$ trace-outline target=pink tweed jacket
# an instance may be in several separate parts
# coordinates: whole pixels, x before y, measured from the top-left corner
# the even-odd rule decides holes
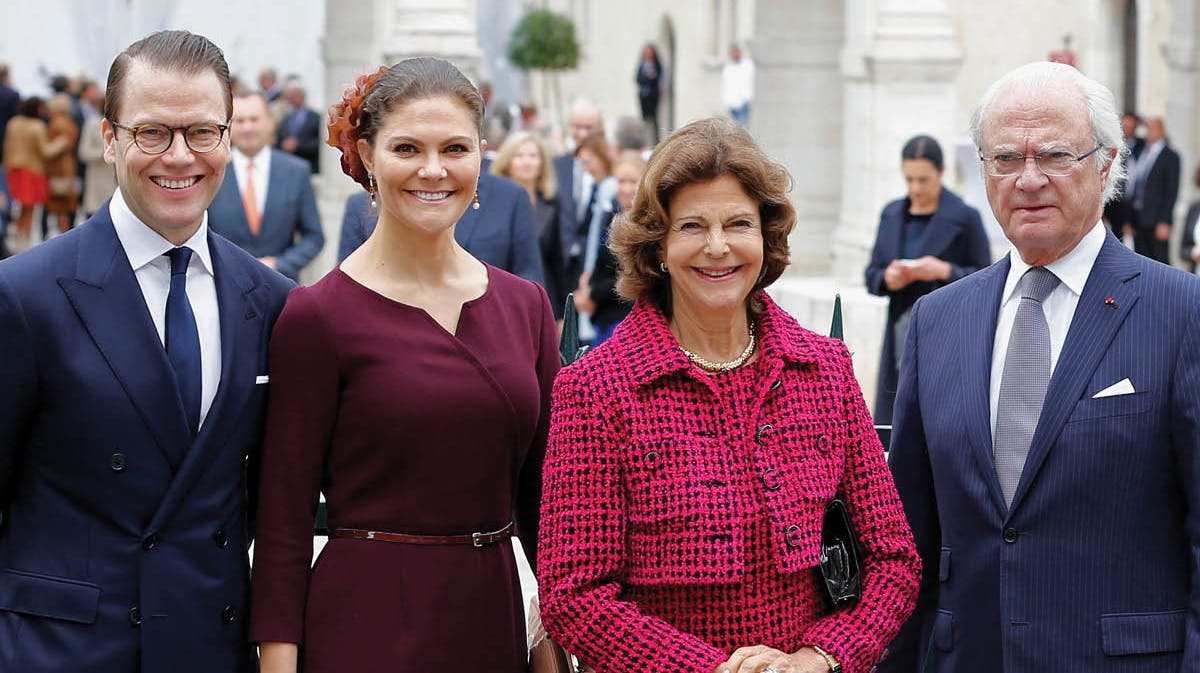
[[[640,301],[609,341],[560,373],[554,388],[549,448],[545,464],[538,566],[543,621],[550,635],[600,672],[692,671],[709,673],[738,647],[763,644],[789,652],[814,644],[835,655],[847,673],[868,672],[914,608],[921,567],[907,522],[843,343],[804,330],[763,292],[764,311],[759,318],[761,373],[753,390],[746,390],[740,418],[730,419],[712,378],[692,366],[677,344],[661,311]],[[817,586],[816,569],[824,505],[837,494],[844,494],[865,555],[863,597],[857,606],[831,614]]]

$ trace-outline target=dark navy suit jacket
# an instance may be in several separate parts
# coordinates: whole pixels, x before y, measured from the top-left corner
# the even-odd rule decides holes
[[[923,561],[924,581],[917,609],[879,671],[918,673],[928,643],[938,673],[1031,673],[1051,670],[1070,673],[1200,673],[1200,279],[1134,254],[1106,232],[1106,239],[1083,290],[1056,366],[1011,509],[1005,506],[994,465],[989,400],[993,345],[1002,291],[1010,265],[1009,258],[920,299],[914,308],[896,403],[890,463]],[[1096,398],[1096,393],[1127,378],[1136,392]]]
[[[193,440],[174,381],[174,376],[125,253],[118,240],[106,206],[79,228],[0,263],[0,566],[0,670],[25,673],[248,672],[256,665],[245,639],[248,579],[249,499],[248,459],[256,459],[267,387],[255,377],[266,374],[267,339],[291,283],[216,234],[209,234],[219,311],[222,362],[219,389],[199,434]],[[186,453],[176,468],[169,457],[182,448]]]
[[[885,271],[892,261],[903,257],[905,220],[910,201],[906,197],[892,201],[883,209],[871,259],[865,271],[865,285],[870,293],[889,298],[888,315],[880,360],[874,416],[876,423],[887,425],[891,424],[898,373],[895,363],[897,351],[894,333],[897,320],[922,296],[991,264],[990,246],[978,211],[944,187],[939,198],[937,210],[929,221],[920,243],[920,250],[916,257],[931,255],[951,264],[950,278],[946,282],[917,281],[895,292],[888,289],[883,279]]]
[[[276,270],[293,280],[298,280],[299,273],[319,253],[325,242],[311,181],[309,166],[305,161],[277,150],[271,150],[268,184],[259,235],[251,235],[233,163],[228,164],[223,183],[209,210],[211,228],[257,258],[272,256],[276,258]]]
[[[545,286],[540,250],[534,220],[534,211],[527,192],[511,180],[483,172],[479,180],[478,193],[481,206],[478,210],[469,207],[456,224],[454,235],[459,244],[477,258],[499,268]],[[343,260],[363,243],[375,229],[379,215],[369,207],[369,197],[365,191],[353,195],[347,199],[339,245],[339,261]]]

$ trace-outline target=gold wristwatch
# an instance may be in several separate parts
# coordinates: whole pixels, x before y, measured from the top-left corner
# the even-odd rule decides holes
[[[834,656],[819,646],[813,645],[811,647],[824,659],[829,668],[830,673],[842,673],[843,669],[841,665]]]

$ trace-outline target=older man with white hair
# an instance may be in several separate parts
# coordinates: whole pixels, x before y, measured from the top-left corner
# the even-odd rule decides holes
[[[897,395],[890,463],[924,563],[925,577],[917,611],[878,670],[888,672],[1023,673],[1037,671],[1198,673],[1200,665],[1200,280],[1123,248],[1101,223],[1101,211],[1123,173],[1121,128],[1111,92],[1067,65],[1036,62],[1011,71],[987,90],[971,121],[991,206],[1013,248],[1001,262],[922,298],[913,310]]]

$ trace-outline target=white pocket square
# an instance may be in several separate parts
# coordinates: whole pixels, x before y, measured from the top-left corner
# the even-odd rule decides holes
[[[1093,395],[1093,399],[1122,395],[1133,394],[1135,390],[1129,378],[1127,378],[1107,387]]]
[[[269,375],[257,375],[255,383],[256,385],[260,385],[269,383]]]

